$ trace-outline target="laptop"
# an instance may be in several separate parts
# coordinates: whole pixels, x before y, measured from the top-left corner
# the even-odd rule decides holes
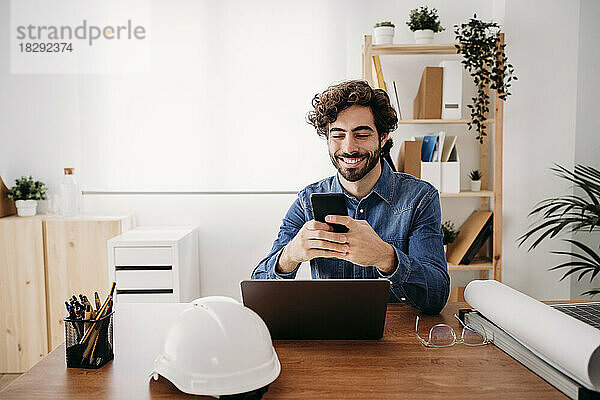
[[[265,322],[273,339],[380,339],[383,335],[391,281],[383,279],[317,279],[315,280],[245,280],[240,283],[241,291],[244,305],[256,312]]]
[[[593,327],[600,329],[600,302],[583,302],[581,303],[557,304],[551,306],[554,308]]]

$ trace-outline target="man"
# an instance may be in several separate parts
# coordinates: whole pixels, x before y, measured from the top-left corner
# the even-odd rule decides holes
[[[449,292],[449,280],[442,240],[440,204],[437,190],[430,184],[406,174],[393,172],[385,157],[389,158],[388,135],[397,127],[397,118],[386,93],[379,89],[373,90],[365,81],[349,81],[330,87],[312,100],[314,110],[308,113],[308,119],[319,135],[327,139],[330,157],[339,174],[308,186],[301,191],[285,217],[271,251],[252,272],[252,279],[293,279],[301,262],[310,261],[312,278],[388,278],[391,282],[390,302],[404,302],[428,314],[436,314],[445,306]],[[328,216],[326,222],[345,225],[349,229],[347,233],[335,233],[329,224],[314,221],[310,198],[311,193],[325,193],[336,192],[345,194],[349,216]]]

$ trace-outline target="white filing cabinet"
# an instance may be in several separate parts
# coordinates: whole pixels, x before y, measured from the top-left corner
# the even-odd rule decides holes
[[[116,281],[116,302],[188,302],[200,297],[200,282],[197,232],[195,227],[141,227],[132,230],[108,240],[108,250],[109,278],[110,282]]]

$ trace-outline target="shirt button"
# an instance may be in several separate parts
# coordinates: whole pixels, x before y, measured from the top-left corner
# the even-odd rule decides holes
[[[359,212],[362,213],[363,213],[363,209],[360,209]]]

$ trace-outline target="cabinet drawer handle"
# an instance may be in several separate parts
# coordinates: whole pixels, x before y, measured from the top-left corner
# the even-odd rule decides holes
[[[172,266],[170,265],[166,265],[164,266],[116,266],[115,269],[117,271],[123,271],[142,270],[172,270]]]
[[[122,294],[164,294],[173,293],[173,289],[123,289],[121,290],[117,289],[117,295]]]

